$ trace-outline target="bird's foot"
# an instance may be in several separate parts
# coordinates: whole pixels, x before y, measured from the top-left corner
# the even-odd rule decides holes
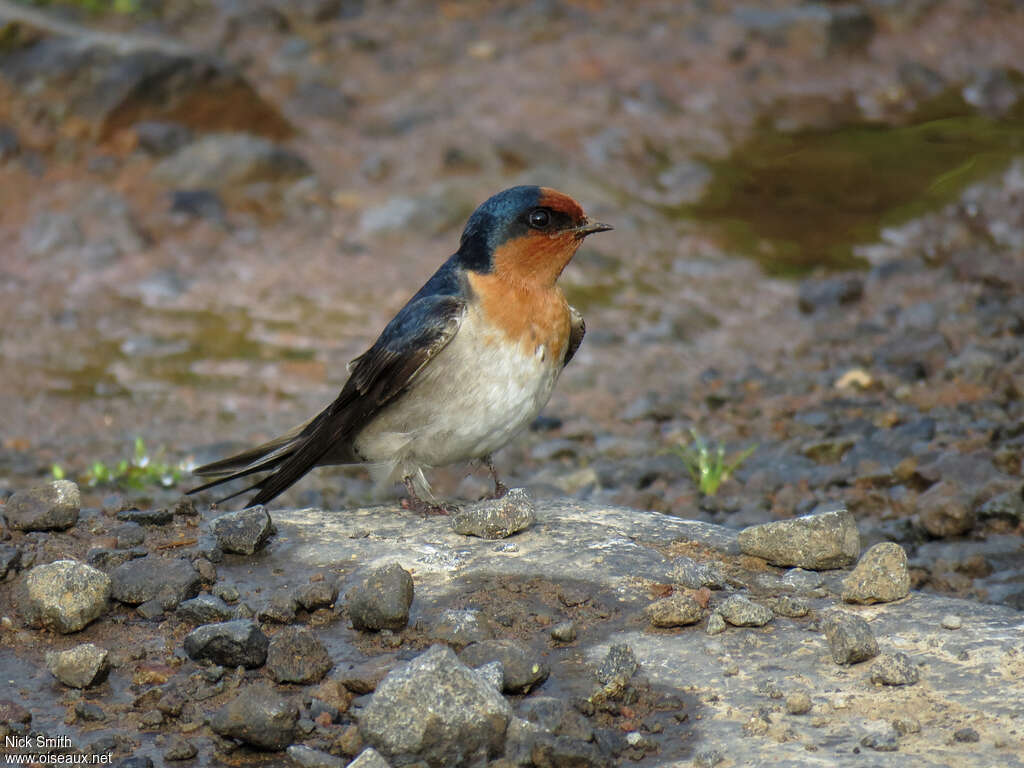
[[[412,482],[411,478],[404,478],[403,482],[408,493],[408,497],[401,499],[401,508],[413,511],[425,516],[446,515],[450,515],[458,510],[454,505],[436,504],[423,499],[418,495]]]
[[[497,471],[490,456],[484,458],[484,463],[490,474],[494,483],[494,489],[493,494],[483,497],[490,500],[503,498],[508,493],[509,488],[500,481]]]

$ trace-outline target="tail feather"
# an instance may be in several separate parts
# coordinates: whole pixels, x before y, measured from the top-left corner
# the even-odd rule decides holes
[[[297,450],[297,435],[289,434],[229,457],[199,467],[193,470],[193,474],[202,477],[213,477],[214,479],[188,490],[187,494],[195,494],[226,483],[261,472],[273,470],[286,461]],[[219,504],[257,488],[263,488],[264,479],[237,492],[216,500]]]

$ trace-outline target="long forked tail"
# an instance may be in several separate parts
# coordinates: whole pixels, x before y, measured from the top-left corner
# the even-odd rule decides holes
[[[187,491],[190,495],[251,475],[276,469],[290,458],[301,445],[300,436],[293,433],[278,438],[240,453],[199,467],[193,470],[193,474],[202,477],[214,477],[210,481]],[[279,488],[273,495],[258,501],[273,474],[215,501],[219,504],[259,488],[262,492],[247,504],[248,507],[267,502],[280,493],[284,491],[287,486]]]

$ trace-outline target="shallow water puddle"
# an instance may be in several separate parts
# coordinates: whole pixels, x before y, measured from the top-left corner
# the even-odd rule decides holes
[[[1024,153],[1024,105],[1000,121],[977,114],[955,93],[940,98],[904,125],[850,124],[836,128],[785,133],[773,128],[764,128],[722,160],[706,160],[714,175],[701,201],[679,212],[710,225],[728,246],[756,259],[770,275],[799,274],[820,266],[836,269],[864,266],[852,248],[877,240],[882,227],[896,225],[956,200],[965,187],[1005,168],[1013,157]]]

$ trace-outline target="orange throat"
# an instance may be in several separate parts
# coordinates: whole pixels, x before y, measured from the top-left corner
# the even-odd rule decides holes
[[[497,331],[495,343],[517,343],[525,355],[536,355],[542,346],[545,359],[558,361],[564,357],[570,333],[570,319],[568,305],[562,292],[552,278],[549,282],[514,279],[496,269],[488,274],[471,272],[468,276],[469,282],[479,302],[479,309],[488,324]]]

